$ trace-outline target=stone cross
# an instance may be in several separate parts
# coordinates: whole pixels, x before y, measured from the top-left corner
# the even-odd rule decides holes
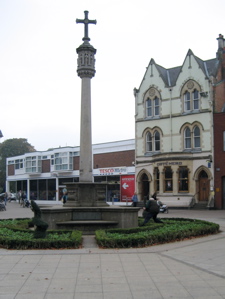
[[[82,21],[82,19],[76,19],[76,23],[83,23],[84,25],[84,36],[83,41],[90,41],[90,38],[88,36],[88,24],[95,24],[98,22],[95,20],[89,20],[88,18],[88,14],[89,12],[88,11],[84,11],[85,17]]]

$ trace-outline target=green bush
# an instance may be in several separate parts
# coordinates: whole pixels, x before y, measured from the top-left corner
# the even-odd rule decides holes
[[[11,220],[0,220],[0,247],[11,249],[48,249],[57,248],[55,249],[64,248],[80,248],[82,241],[82,233],[79,231],[68,231],[64,230],[58,231],[48,231],[45,238],[34,238],[35,231],[28,229],[28,224],[31,219],[13,219],[15,220],[9,219]]]
[[[219,225],[217,224],[205,221],[191,219],[177,218],[170,219],[164,218],[164,222],[159,224],[151,221],[145,226],[136,228],[128,229],[119,229],[99,230],[95,232],[97,243],[100,247],[109,248],[118,248],[139,247],[148,246],[156,244],[160,244],[184,239],[189,238],[218,233],[219,229]],[[141,223],[144,219],[140,219]]]
[[[200,220],[177,218],[164,218],[162,223],[154,223],[153,221],[149,221],[146,226],[127,229],[116,229],[100,230],[96,231],[96,237],[97,243],[100,247],[109,248],[121,248],[140,247],[171,242],[184,239],[218,233],[219,231],[219,225],[214,223]],[[7,220],[0,220],[0,246],[9,249],[44,249],[79,248],[82,243],[82,233],[79,231],[57,230],[59,231],[49,230],[47,232],[46,238],[34,238],[34,230],[28,229],[29,223],[31,219],[9,219]],[[144,218],[139,218],[141,224]]]

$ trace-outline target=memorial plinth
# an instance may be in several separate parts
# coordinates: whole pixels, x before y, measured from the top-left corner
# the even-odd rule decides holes
[[[68,194],[68,198],[67,203],[63,206],[68,207],[100,207],[109,206],[106,202],[106,193],[107,183],[101,183],[83,182],[80,182],[76,183],[66,183]]]

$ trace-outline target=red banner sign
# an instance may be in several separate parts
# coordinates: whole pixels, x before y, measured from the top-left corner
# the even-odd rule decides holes
[[[120,180],[121,196],[121,201],[132,201],[132,197],[134,193],[135,189],[135,176],[133,175],[123,175]]]

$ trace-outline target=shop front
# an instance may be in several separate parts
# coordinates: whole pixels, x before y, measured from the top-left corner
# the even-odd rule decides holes
[[[157,192],[159,198],[169,206],[180,207],[188,207],[194,203],[204,202],[206,205],[210,205],[211,197],[211,192],[213,181],[213,176],[210,168],[209,168],[207,163],[199,166],[200,161],[192,160],[182,160],[180,161],[164,161],[156,162],[142,168],[141,169],[139,164],[137,171],[137,177],[138,195],[140,200],[144,201],[150,197],[155,192]]]
[[[94,172],[94,181],[97,182],[107,182],[106,199],[107,202],[131,202],[135,189],[135,177],[134,172],[135,168],[133,167],[111,167],[109,168],[105,168],[95,169]]]

